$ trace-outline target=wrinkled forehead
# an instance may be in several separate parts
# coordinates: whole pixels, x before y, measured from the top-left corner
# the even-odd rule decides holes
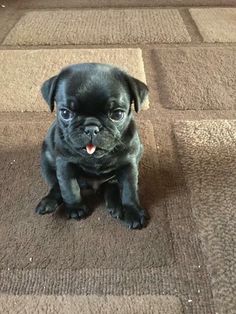
[[[125,80],[120,76],[117,77],[111,70],[103,71],[94,69],[94,71],[73,71],[62,74],[59,80],[56,96],[56,102],[60,104],[61,103],[68,105],[68,103],[74,105],[75,109],[80,109],[86,107],[88,110],[89,106],[94,109],[94,107],[104,109],[104,105],[105,106],[111,102],[115,102],[127,108],[130,102],[130,97],[127,86]]]

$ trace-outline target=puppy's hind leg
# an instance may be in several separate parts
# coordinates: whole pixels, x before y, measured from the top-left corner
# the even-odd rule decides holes
[[[106,208],[111,215],[115,218],[122,219],[123,215],[123,210],[118,182],[112,181],[113,182],[108,182],[104,184],[103,188],[104,190],[104,198],[105,200]]]
[[[36,213],[43,215],[44,214],[48,214],[54,212],[63,202],[59,185],[56,175],[56,171],[52,166],[48,160],[43,150],[41,158],[41,169],[42,175],[47,183],[48,183],[50,187],[50,191],[49,192],[40,202],[35,209]]]

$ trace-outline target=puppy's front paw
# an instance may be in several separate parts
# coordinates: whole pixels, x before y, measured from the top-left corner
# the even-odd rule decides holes
[[[143,208],[134,206],[128,206],[124,207],[124,216],[122,220],[127,224],[130,229],[141,229],[146,226],[149,217],[147,213]]]
[[[56,199],[51,198],[47,196],[43,198],[37,206],[35,210],[35,212],[41,215],[48,214],[54,212],[60,205]]]
[[[118,219],[122,219],[123,217],[123,208],[121,206],[117,205],[116,206],[110,207],[107,208],[108,212],[110,213],[112,217]]]
[[[67,206],[66,208],[67,214],[69,219],[75,219],[77,220],[86,218],[90,214],[90,210],[84,205],[83,206],[82,204],[77,207],[79,208],[72,206],[74,207]]]

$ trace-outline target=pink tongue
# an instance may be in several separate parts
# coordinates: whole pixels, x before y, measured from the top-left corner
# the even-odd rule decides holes
[[[95,152],[96,148],[97,147],[92,144],[88,144],[86,147],[86,150],[88,154],[93,154]]]

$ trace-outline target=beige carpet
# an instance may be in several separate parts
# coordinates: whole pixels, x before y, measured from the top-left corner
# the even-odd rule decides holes
[[[18,111],[33,111],[37,112],[44,111],[48,111],[48,107],[41,97],[40,88],[42,84],[45,80],[58,73],[64,67],[70,64],[90,62],[110,63],[123,69],[135,77],[145,82],[146,81],[142,57],[142,53],[140,49],[97,49],[93,50],[85,49],[80,50],[76,49],[59,49],[55,50],[0,50],[0,92],[1,96],[0,101],[0,110],[5,112]],[[148,99],[142,108],[148,108]]]
[[[236,42],[236,9],[228,8],[211,8],[206,10],[198,9],[191,9],[190,12],[203,38],[204,42]]]
[[[122,314],[146,314],[150,313],[157,314],[183,314],[181,303],[179,299],[171,296],[150,296],[109,296],[105,297],[93,296],[33,296],[35,297],[27,296],[0,296],[0,306],[2,313],[9,314],[31,314],[35,313],[54,314],[102,314],[109,314],[113,313]]]
[[[0,9],[0,30],[1,28],[0,35],[0,42],[2,42],[2,41],[8,33],[20,18],[21,16],[20,12],[13,10],[2,10],[5,8],[1,8],[3,9]]]
[[[227,110],[235,108],[236,92],[236,78],[235,74],[236,64],[236,48],[181,48],[175,49],[171,49],[157,49],[153,51],[153,66],[155,67],[157,75],[157,87],[159,87],[161,104],[166,108],[182,110]]]
[[[61,8],[68,7],[83,7],[87,8],[94,7],[121,7],[152,6],[200,6],[216,6],[220,5],[225,6],[230,6],[235,5],[235,0],[69,0],[65,1],[61,0],[50,0],[50,2],[47,0],[42,0],[38,1],[32,0],[17,0],[21,8],[48,8],[52,7],[53,8],[57,7]]]
[[[81,45],[88,44],[125,44],[179,42],[190,42],[191,39],[179,13],[177,10],[143,9],[111,10],[84,10],[46,11],[26,13],[10,32],[3,42],[4,45],[26,45],[30,46],[35,45],[62,45],[77,44]]]
[[[236,169],[235,165],[236,155],[236,121],[214,120],[210,121],[202,121],[180,122],[175,125],[175,132],[178,145],[178,150],[186,177],[189,190],[191,194],[191,201],[193,213],[198,228],[207,262],[208,269],[211,277],[213,292],[217,308],[219,309],[219,313],[234,313],[235,308],[236,292],[236,213],[235,209],[236,199]]]

